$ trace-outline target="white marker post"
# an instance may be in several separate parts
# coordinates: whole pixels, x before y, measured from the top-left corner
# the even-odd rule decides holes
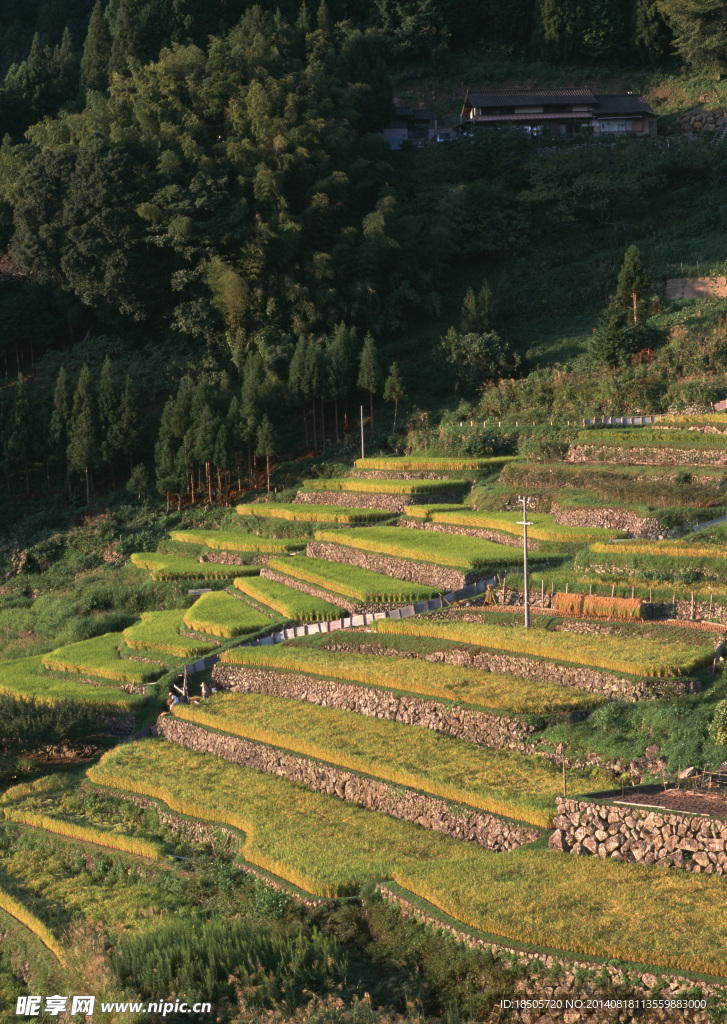
[[[360,419],[361,441],[361,454],[362,460],[365,456],[364,451],[364,435],[363,412],[363,404],[360,407]]]
[[[523,505],[523,521],[517,523],[524,526],[523,539],[524,584],[524,625],[526,629],[530,627],[529,594],[528,579],[527,535],[527,529],[528,525],[534,525],[527,521],[527,502],[528,498],[525,496],[519,496],[519,500],[521,500]]]

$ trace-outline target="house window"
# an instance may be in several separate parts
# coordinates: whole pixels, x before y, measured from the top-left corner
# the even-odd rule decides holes
[[[626,132],[626,120],[605,120],[601,122],[601,133],[608,133],[617,134]]]

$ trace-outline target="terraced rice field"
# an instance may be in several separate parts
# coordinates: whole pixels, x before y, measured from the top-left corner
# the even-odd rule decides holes
[[[183,619],[184,612],[178,610],[141,613],[141,621],[123,631],[123,635],[127,646],[134,650],[145,650],[159,652],[180,658],[195,658],[206,654],[215,648],[214,642],[180,635],[180,629],[186,629]]]
[[[560,768],[544,759],[503,750],[493,750],[457,740],[431,730],[414,730],[410,726],[288,699],[256,694],[216,694],[201,707],[185,705],[173,709],[176,717],[264,743],[374,777],[487,811],[547,827],[555,811],[555,795],[563,790]],[[605,774],[600,780],[572,778],[571,793],[588,792],[610,781]]]
[[[522,564],[522,551],[479,538],[390,527],[372,527],[362,530],[315,531],[315,540],[323,542],[334,543],[362,551],[461,569],[485,569],[494,571],[501,567]],[[535,552],[532,557],[534,562],[542,559],[546,555]]]
[[[344,478],[340,479],[326,479],[308,480],[302,489],[303,493],[318,492],[355,492],[363,494],[400,495],[417,495],[434,494],[446,491],[464,490],[470,487],[470,482],[463,480],[450,479],[444,480],[385,480],[354,478]]]
[[[244,601],[225,592],[214,592],[201,596],[184,614],[183,623],[190,630],[228,639],[260,631],[272,625],[275,620],[252,607]]]
[[[346,508],[341,506],[317,504],[313,506],[303,504],[268,502],[256,502],[258,503],[238,505],[236,511],[240,516],[279,519],[296,522],[334,523],[351,525],[384,521],[392,518],[392,513],[386,510]]]
[[[297,557],[285,559],[270,559],[269,568],[295,579],[316,586],[362,603],[388,603],[426,600],[439,594],[439,590],[420,584],[403,581],[370,570],[310,557],[302,558]]]
[[[411,506],[406,508],[406,515],[413,518],[425,520],[432,523],[460,527],[497,530],[520,537],[523,535],[522,514],[518,512],[502,512],[498,513],[478,512],[462,507],[458,509],[450,506],[443,510],[435,506]],[[559,524],[548,514],[528,512],[528,539],[565,544],[580,544],[602,539],[626,537],[625,531],[593,527],[575,527]]]
[[[453,458],[441,457],[414,456],[410,457],[370,457],[358,459],[353,463],[357,470],[389,471],[398,472],[436,471],[451,472],[480,471],[500,468],[510,462],[518,460],[518,456],[501,456],[486,458]]]
[[[268,579],[258,577],[235,579],[234,586],[241,593],[270,608],[285,619],[300,622],[316,622],[339,618],[342,611],[340,607]]]
[[[220,660],[223,665],[240,665],[274,669],[280,672],[304,673],[323,678],[353,682],[401,693],[415,694],[502,713],[547,716],[597,708],[608,700],[605,696],[587,693],[533,680],[436,663],[425,663],[413,658],[331,651],[324,648],[310,646],[304,640],[274,646],[237,648],[222,653]]]
[[[76,678],[61,679],[44,674],[41,656],[32,657],[3,662],[0,677],[0,692],[16,697],[33,698],[51,703],[66,700],[80,700],[92,705],[97,705],[104,710],[130,712],[144,704],[145,698],[141,695],[126,693],[108,681],[108,685],[91,686]]]
[[[698,635],[687,639],[676,637],[668,644],[663,638],[651,639],[640,634],[633,636],[596,636],[553,632],[540,622],[535,622],[529,630],[496,622],[479,624],[438,620],[434,618],[423,617],[404,620],[382,620],[373,627],[376,631],[388,634],[432,637],[530,657],[535,657],[604,669],[642,677],[661,677],[686,676],[713,661],[713,647]]]
[[[253,554],[279,553],[303,550],[307,541],[303,539],[288,539],[284,540],[264,538],[250,534],[219,530],[191,530],[172,531],[170,537],[175,541],[193,544],[201,544],[211,549]]]
[[[727,889],[719,878],[655,870],[646,866],[588,858],[564,857],[539,847],[522,849],[511,855],[496,853],[305,790],[276,777],[255,772],[160,741],[145,741],[123,745],[106,754],[87,774],[98,784],[162,799],[176,811],[209,821],[232,824],[246,833],[245,859],[307,890],[320,895],[354,894],[369,880],[390,878],[465,924],[508,939],[598,956],[721,975],[727,974],[722,921],[727,912]]]
[[[199,581],[221,579],[232,579],[243,574],[259,574],[259,567],[255,566],[246,567],[225,565],[209,562],[199,562],[196,558],[177,555],[134,553],[130,556],[133,564],[150,572],[152,579],[158,581],[179,580]]]
[[[143,684],[157,679],[164,671],[163,666],[146,664],[121,658],[118,651],[118,645],[123,639],[123,633],[109,633],[95,638],[63,646],[48,654],[43,655],[41,659],[44,667],[53,671],[87,675],[128,683]]]

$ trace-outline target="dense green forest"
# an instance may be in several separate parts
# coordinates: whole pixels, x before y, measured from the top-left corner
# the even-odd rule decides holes
[[[2,459],[8,494],[75,493],[80,499],[127,483],[134,493],[219,495],[254,483],[254,460],[337,445],[365,400],[373,429],[374,400],[387,402],[378,440],[384,444],[402,399],[407,411],[478,399],[498,417],[520,407],[523,386],[563,354],[537,340],[555,336],[564,318],[571,338],[592,330],[613,291],[624,251],[638,242],[650,280],[687,254],[715,264],[722,259],[724,151],[721,146],[644,147],[639,141],[539,152],[519,133],[494,133],[418,150],[390,151],[380,132],[392,115],[398,78],[424,63],[433,68],[479,38],[485,66],[489,54],[518,53],[523,60],[544,61],[561,79],[575,55],[599,68],[653,67],[711,75],[727,51],[727,15],[706,0],[519,0],[513,5],[482,3],[474,12],[448,0],[323,0],[320,5],[146,0],[6,3],[0,12],[2,87],[0,91],[0,249],[0,420]],[[625,372],[619,350],[579,343],[563,352]],[[663,334],[653,325],[621,354],[658,347]],[[668,216],[677,201],[686,226],[679,233]],[[645,294],[640,311],[659,313]]]

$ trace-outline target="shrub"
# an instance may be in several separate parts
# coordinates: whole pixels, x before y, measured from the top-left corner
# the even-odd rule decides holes
[[[709,734],[715,742],[723,745],[727,745],[727,699],[717,704],[709,729]]]

